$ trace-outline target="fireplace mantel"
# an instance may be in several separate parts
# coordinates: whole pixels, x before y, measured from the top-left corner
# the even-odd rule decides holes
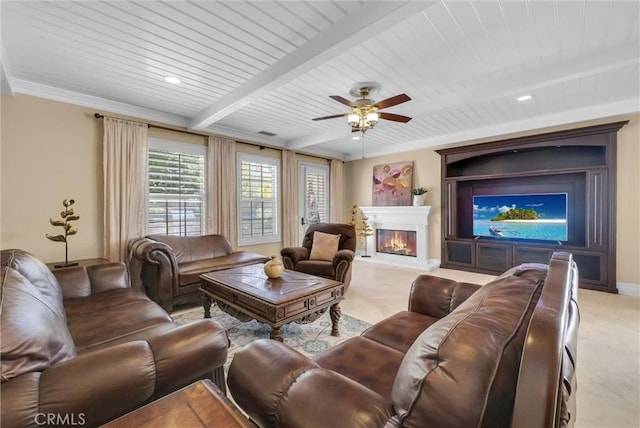
[[[389,223],[413,225],[428,225],[428,216],[432,206],[376,206],[368,207],[364,207],[359,207],[362,211],[369,219],[370,223]]]
[[[429,261],[428,252],[429,245],[428,236],[429,214],[432,206],[361,206],[360,209],[368,219],[368,222],[374,233],[366,238],[367,251],[371,261],[387,264],[425,269],[430,271],[436,269],[439,265],[438,261]],[[384,253],[376,251],[376,241],[377,229],[385,229],[415,231],[417,239],[417,257],[408,257]]]

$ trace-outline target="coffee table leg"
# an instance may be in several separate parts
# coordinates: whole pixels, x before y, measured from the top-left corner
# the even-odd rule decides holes
[[[281,331],[281,327],[273,327],[271,332],[270,334],[270,338],[274,340],[276,340],[280,342],[283,342],[283,337]]]
[[[210,311],[212,303],[212,297],[205,293],[203,293],[202,296],[202,301],[204,312],[204,318],[211,318],[211,314]]]
[[[332,322],[332,326],[331,335],[336,337],[340,336],[339,331],[338,323],[341,316],[341,309],[339,306],[339,304],[335,304],[330,307],[330,317]]]

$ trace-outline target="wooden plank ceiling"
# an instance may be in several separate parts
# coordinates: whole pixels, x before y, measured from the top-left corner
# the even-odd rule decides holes
[[[377,81],[382,89],[373,97],[376,101],[406,92],[412,100],[384,111],[413,117],[409,124],[382,121],[366,134],[366,157],[438,146],[608,117],[619,117],[640,111],[639,41],[640,1],[388,1],[1,1],[0,5],[3,93],[21,93],[89,106],[103,112],[117,113],[300,151],[348,159],[362,158],[362,144],[354,140],[344,117],[318,122],[311,118],[348,112],[349,108],[327,97],[335,94],[352,100],[349,90],[355,82]],[[167,75],[181,78],[177,86],[163,81]],[[534,95],[528,103],[515,101],[522,94]]]

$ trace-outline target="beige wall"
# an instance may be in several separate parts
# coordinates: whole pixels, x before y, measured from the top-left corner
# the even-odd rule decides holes
[[[627,118],[631,121],[618,132],[617,175],[617,234],[616,238],[617,258],[617,282],[640,286],[640,222],[637,217],[640,212],[640,113]],[[372,181],[372,170],[374,165],[411,160],[414,161],[414,187],[426,187],[428,191],[427,204],[432,206],[429,222],[429,258],[441,259],[441,227],[440,156],[431,149],[410,152],[349,162],[345,168],[345,183],[348,183],[345,194],[344,206],[348,208],[353,205],[366,206],[371,205]],[[616,121],[615,120],[586,123],[580,126]],[[544,132],[569,128],[544,129]],[[499,139],[510,137],[505,135]],[[528,135],[521,133],[516,136]],[[349,215],[347,210],[345,218]]]
[[[48,240],[44,234],[58,234],[62,229],[49,225],[49,218],[59,218],[63,199],[72,198],[76,200],[75,208],[81,219],[75,222],[79,233],[69,238],[69,259],[102,257],[103,216],[102,145],[103,122],[94,118],[95,109],[88,108],[22,95],[3,95],[1,99],[0,164],[1,205],[0,220],[0,249],[19,248],[31,252],[46,262],[64,261],[64,244]],[[206,146],[208,137],[150,127],[148,136]],[[279,255],[280,243],[242,247],[241,250],[254,251],[267,255]],[[260,151],[257,147],[239,144],[238,151]],[[259,153],[280,157],[280,151],[267,149]]]
[[[61,201],[66,198],[74,198],[81,219],[76,222],[79,232],[69,240],[70,259],[101,257],[103,223],[102,180],[102,122],[92,117],[96,110],[23,95],[3,95],[0,104],[0,187],[0,248],[21,248],[31,252],[47,262],[64,260],[64,245],[46,239],[45,234],[57,234],[60,230],[49,224],[49,218],[57,218],[62,208]],[[618,282],[640,285],[640,223],[637,216],[640,211],[640,115],[634,115],[629,123],[618,132],[618,187],[617,234]],[[348,220],[351,205],[371,205],[371,172],[374,165],[387,162],[414,161],[414,186],[429,188],[427,203],[433,207],[430,219],[430,258],[440,258],[440,158],[434,151],[425,149],[414,152],[350,162],[344,168],[345,193],[343,203],[345,208],[344,221]],[[150,136],[206,145],[206,137],[152,128],[149,129]],[[279,254],[280,243],[240,248],[269,255]],[[260,151],[256,146],[238,145],[239,151]],[[266,149],[263,153],[279,157],[279,150]],[[297,156],[301,159],[314,162],[325,162],[312,157]]]

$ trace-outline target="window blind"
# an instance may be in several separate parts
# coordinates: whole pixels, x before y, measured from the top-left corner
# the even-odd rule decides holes
[[[260,157],[239,153],[238,157],[239,185],[239,244],[246,244],[272,242],[279,240],[278,214],[279,206],[278,192],[279,184],[278,178],[279,161],[274,158]]]
[[[205,215],[205,153],[198,154],[186,153],[175,150],[156,148],[150,146],[148,153],[148,182],[147,213],[146,229],[148,234],[160,234],[186,236],[196,236],[204,233]]]

